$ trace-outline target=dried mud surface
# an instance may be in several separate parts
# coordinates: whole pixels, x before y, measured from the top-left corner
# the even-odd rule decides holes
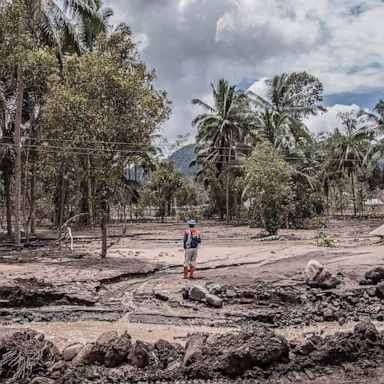
[[[31,330],[44,334],[44,343],[57,350],[38,372],[33,371],[24,382],[29,383],[40,374],[53,383],[111,383],[156,380],[203,380],[254,382],[326,382],[333,383],[356,382],[380,382],[383,370],[380,366],[384,357],[381,332],[384,328],[384,301],[375,295],[375,285],[359,285],[368,270],[384,264],[384,246],[371,245],[378,239],[369,236],[369,232],[381,224],[379,220],[329,221],[325,232],[340,245],[336,248],[318,248],[314,239],[318,230],[281,231],[288,241],[257,242],[253,239],[258,230],[237,226],[228,226],[211,222],[202,224],[203,244],[200,250],[196,280],[183,280],[181,274],[183,255],[181,240],[184,226],[177,224],[130,224],[127,237],[111,248],[107,260],[99,260],[99,231],[75,232],[75,254],[64,248],[60,250],[48,245],[55,234],[41,230],[39,243],[19,254],[0,246],[0,333],[6,333],[11,329],[30,334]],[[176,347],[178,357],[171,371],[153,362],[144,368],[133,367],[128,358],[117,368],[106,368],[103,362],[70,368],[67,362],[54,372],[45,366],[62,362],[62,351],[73,342],[92,343],[104,332],[114,332],[121,337],[128,331],[133,349],[138,341],[145,343],[156,358],[156,342],[160,339],[177,346],[164,353],[172,355]],[[254,363],[255,359],[247,353],[234,361],[248,361],[240,374],[231,375],[220,364],[220,340],[227,338],[226,346],[233,340],[244,340],[238,334],[253,327],[259,336],[266,335],[260,345],[269,345],[264,341],[281,338],[288,346],[281,359],[270,364]],[[342,281],[337,288],[325,291],[307,287],[302,273],[309,259],[317,259]],[[207,376],[203,377],[204,364],[187,369],[183,362],[193,333],[211,335],[213,356],[209,356],[200,347],[200,360],[213,359],[210,365],[218,367]],[[212,289],[223,304],[221,308],[211,308],[204,303],[183,298],[183,291],[194,286]],[[371,321],[378,333],[373,344],[366,344],[354,329],[360,321]],[[347,352],[339,351],[325,362],[317,355],[325,351],[336,336]],[[296,352],[297,345],[317,339],[315,351],[304,357]],[[121,225],[110,228],[112,236],[121,233]],[[0,381],[13,380],[3,369]],[[77,373],[69,378],[69,371]]]

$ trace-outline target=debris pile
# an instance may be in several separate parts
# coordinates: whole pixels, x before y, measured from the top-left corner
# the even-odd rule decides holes
[[[270,329],[262,326],[252,326],[236,332],[219,335],[200,333],[190,335],[185,347],[160,340],[153,344],[140,341],[132,342],[130,336],[127,332],[120,336],[113,332],[103,334],[95,342],[82,346],[80,344],[69,346],[60,354],[53,344],[45,340],[44,336],[33,331],[15,332],[1,340],[0,349],[0,358],[1,364],[0,381],[9,384],[13,383],[24,384],[50,383],[61,384],[77,384],[91,382],[96,384],[109,383],[151,381],[173,382],[176,380],[253,379],[257,382],[283,382],[284,378],[299,376],[303,373],[314,378],[335,372],[346,372],[345,364],[353,363],[353,370],[366,369],[368,360],[371,368],[378,367],[384,362],[384,335],[379,333],[371,322],[357,324],[352,332],[336,334],[328,337],[312,336],[307,339],[289,342]]]

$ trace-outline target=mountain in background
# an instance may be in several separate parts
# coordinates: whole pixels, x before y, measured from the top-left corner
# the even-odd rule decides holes
[[[193,175],[196,170],[196,167],[190,168],[189,166],[192,161],[196,159],[195,150],[195,144],[189,144],[179,149],[169,156],[168,160],[173,161],[175,165],[184,175],[188,177]]]

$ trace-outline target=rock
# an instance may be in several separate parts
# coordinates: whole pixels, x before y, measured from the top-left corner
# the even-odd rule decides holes
[[[210,294],[216,295],[221,292],[221,286],[218,284],[213,284],[209,286],[208,285],[208,290]]]
[[[189,299],[194,301],[198,301],[201,302],[205,300],[207,294],[209,294],[207,290],[204,287],[200,286],[193,286],[189,291]]]
[[[159,339],[154,345],[155,353],[159,360],[161,364],[162,369],[165,369],[171,366],[175,361],[179,359],[183,352],[183,347],[178,344],[174,345],[169,342],[165,340]],[[178,360],[178,365],[180,362]]]
[[[105,347],[108,347],[112,342],[118,338],[118,335],[116,331],[112,331],[101,334],[97,339],[96,342],[99,346]]]
[[[184,357],[183,361],[183,365],[187,367],[196,362],[198,358],[202,358],[201,354],[202,354],[203,347],[208,336],[207,334],[199,333],[195,334],[193,334],[188,340],[186,344]]]
[[[325,268],[321,263],[316,260],[310,260],[307,264],[305,271],[306,280],[308,284],[311,288],[332,289],[336,287],[336,286],[340,284],[340,280],[334,276],[328,271]]]
[[[183,288],[182,291],[182,295],[183,299],[188,300],[189,298],[189,289],[185,288]]]
[[[326,270],[322,264],[316,260],[312,259],[313,260],[308,261],[304,271],[306,279],[308,282],[313,281],[315,281],[320,278],[323,278]]]
[[[374,341],[378,338],[379,334],[379,333],[374,324],[368,321],[369,322],[361,322],[357,324],[354,328],[354,334],[359,336],[362,339],[368,339],[372,341]]]
[[[366,272],[364,277],[366,278],[360,283],[366,283],[374,285],[384,280],[384,267],[378,267],[376,268],[375,268]]]
[[[328,308],[325,308],[323,312],[323,316],[326,321],[332,321],[334,317],[334,313],[333,313],[332,309]]]
[[[340,326],[342,326],[346,324],[347,322],[346,318],[342,317],[340,317],[339,319],[338,317],[338,322]]]
[[[376,296],[380,298],[380,299],[384,299],[384,282],[381,282],[376,285],[376,287],[375,292]]]
[[[318,349],[322,342],[322,338],[318,336],[314,336],[309,339],[304,341],[296,346],[296,347],[293,352],[298,355],[305,356],[307,356]]]
[[[257,322],[270,324],[274,324],[275,320],[275,316],[274,313],[267,310],[258,310],[257,312],[255,311],[248,312],[246,315],[247,318]]]
[[[157,292],[156,294],[155,292],[155,298],[161,301],[165,301],[163,302],[169,301],[169,297],[161,293]]]
[[[64,349],[62,353],[63,357],[65,361],[70,361],[74,359],[83,348],[84,347],[83,344],[79,343],[75,343],[75,344],[70,345],[65,348]]]
[[[232,298],[233,298],[237,296],[237,293],[232,289],[228,289],[225,294],[227,296],[225,297]]]
[[[222,335],[213,335],[209,336],[202,334],[195,334],[188,340],[184,360],[184,365],[186,372],[192,375],[196,378],[212,378],[219,372],[226,376],[233,378],[241,376],[245,371],[257,368],[265,369],[273,363],[287,360],[289,352],[289,347],[287,341],[282,337],[277,335],[269,329],[264,327],[253,327],[234,333],[230,333]]]
[[[138,368],[143,368],[147,367],[150,363],[150,355],[153,354],[152,349],[150,344],[141,341],[137,341],[133,348],[131,350],[128,356],[128,359],[130,363],[134,366]]]
[[[132,346],[131,337],[126,331],[120,338],[116,339],[109,345],[104,358],[104,363],[107,368],[113,368],[119,366],[126,358]]]
[[[100,346],[94,343],[87,343],[84,347],[72,361],[73,365],[98,365],[103,363],[104,361],[104,353],[100,350]]]
[[[207,294],[205,299],[208,306],[216,308],[222,308],[223,304],[223,300],[217,296],[212,294]]]

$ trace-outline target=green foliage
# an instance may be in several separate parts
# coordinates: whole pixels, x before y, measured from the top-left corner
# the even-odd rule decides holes
[[[291,184],[292,180],[293,170],[284,160],[277,150],[267,143],[262,143],[252,153],[245,165],[246,193],[246,197],[252,200],[254,205],[254,212],[260,215],[264,229],[271,235],[276,234],[288,212],[292,209],[291,204],[293,193]]]
[[[175,194],[177,205],[181,207],[192,206],[198,205],[196,192],[195,190],[191,185],[184,183]]]
[[[145,158],[152,147],[151,143],[152,137],[158,126],[168,118],[169,110],[165,93],[154,89],[152,82],[155,78],[155,72],[147,70],[146,66],[138,60],[138,53],[131,39],[131,31],[126,27],[121,27],[110,36],[100,35],[94,50],[80,57],[69,57],[64,68],[65,81],[59,78],[52,78],[50,91],[46,98],[43,119],[43,130],[42,151],[44,155],[42,159],[44,169],[54,177],[63,172],[69,183],[75,186],[78,176],[84,177],[85,171],[86,157],[90,156],[93,191],[93,203],[97,212],[104,212],[106,206],[122,195],[122,175],[125,164]],[[52,139],[58,140],[58,146],[52,154]]]
[[[172,208],[175,198],[185,185],[182,173],[176,169],[174,163],[169,161],[161,161],[155,171],[151,176],[148,182],[145,183],[144,188],[144,200],[146,205],[155,205],[158,209],[158,216],[164,219],[164,217],[172,214]]]

